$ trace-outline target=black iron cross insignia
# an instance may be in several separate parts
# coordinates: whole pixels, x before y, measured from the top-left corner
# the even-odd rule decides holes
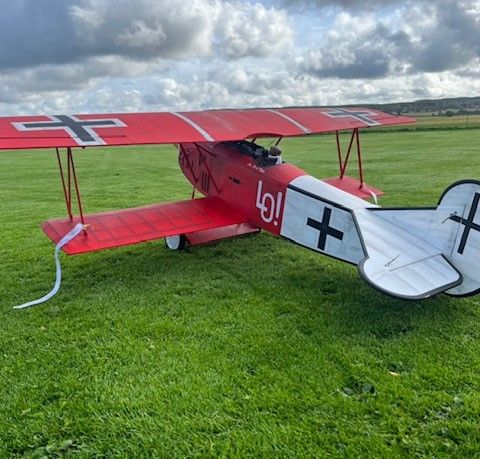
[[[106,142],[95,132],[94,128],[104,128],[127,127],[120,119],[100,119],[86,120],[80,119],[74,116],[58,115],[56,116],[49,116],[50,121],[27,122],[15,122],[11,124],[18,130],[23,132],[34,131],[65,130],[75,142],[81,146],[85,146],[106,145]]]
[[[352,118],[358,121],[360,121],[370,126],[376,126],[381,124],[370,117],[376,113],[370,111],[364,110],[350,110],[339,108],[337,109],[331,109],[327,111],[323,111],[323,113],[330,117],[337,118]]]
[[[469,234],[472,229],[476,231],[480,232],[480,226],[473,221],[479,204],[480,198],[480,193],[475,193],[469,213],[468,217],[466,220],[458,216],[454,215],[449,218],[454,221],[455,221],[464,225],[465,226],[460,242],[458,249],[458,253],[463,254],[469,235]]]
[[[330,227],[331,209],[326,207],[325,207],[322,219],[322,221],[320,222],[311,218],[308,218],[307,225],[320,231],[319,238],[317,246],[320,250],[325,250],[326,243],[328,235],[342,241],[344,233],[334,228]]]

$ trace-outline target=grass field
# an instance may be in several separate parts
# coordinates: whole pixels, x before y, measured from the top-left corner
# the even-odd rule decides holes
[[[480,449],[480,301],[476,297],[458,300],[443,295],[421,302],[405,302],[382,295],[363,283],[354,268],[265,234],[189,249],[182,253],[169,252],[161,241],[76,257],[63,256],[64,280],[61,292],[49,303],[27,311],[13,311],[11,306],[40,296],[50,289],[54,278],[53,247],[39,229],[40,221],[65,214],[53,153],[40,152],[0,152],[0,321],[0,457],[190,457],[194,456],[259,457],[478,457]],[[480,178],[479,148],[480,130],[457,131],[389,132],[363,136],[367,181],[389,193],[380,202],[385,205],[434,205],[444,188],[460,178]],[[76,155],[84,203],[90,212],[186,198],[191,190],[178,169],[172,148],[147,147],[82,151]],[[283,157],[321,178],[336,174],[333,137],[285,140]]]
[[[418,128],[480,128],[480,115],[469,115],[468,117],[465,115],[456,115],[451,117],[445,116],[420,116],[416,117],[417,121],[415,125]]]
[[[387,127],[373,128],[366,131],[369,132],[385,132],[390,130],[397,131],[420,131],[443,130],[455,130],[478,129],[480,128],[480,115],[469,115],[468,117],[465,115],[443,116],[431,116],[424,114],[406,114],[405,116],[415,117],[416,121],[414,124],[400,125],[395,125]]]

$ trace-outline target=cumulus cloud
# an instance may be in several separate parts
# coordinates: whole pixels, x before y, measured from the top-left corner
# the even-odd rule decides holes
[[[218,23],[218,30],[225,45],[224,50],[229,58],[241,58],[247,56],[271,56],[277,54],[283,54],[292,48],[294,32],[285,11],[266,7],[259,3],[253,5],[242,2],[224,4]]]
[[[397,31],[393,32],[383,25],[375,22],[372,16],[364,16],[361,21],[347,13],[342,13],[337,16],[333,31],[329,35],[325,46],[313,49],[307,52],[303,58],[299,60],[300,66],[304,71],[323,77],[335,77],[348,79],[353,78],[375,78],[382,77],[389,73],[396,55],[410,49],[411,44],[409,36],[403,31]]]
[[[172,83],[166,84],[165,79],[159,79],[152,83],[152,93],[156,95],[154,99],[149,98],[145,103],[158,109],[165,107],[172,109],[179,107],[184,110],[226,107],[282,106],[303,105],[332,105],[364,103],[368,100],[372,103],[385,103],[397,100],[412,100],[420,98],[453,97],[478,93],[478,80],[468,79],[446,72],[441,73],[387,77],[374,80],[362,79],[350,79],[347,86],[344,81],[334,78],[321,78],[300,74],[294,74],[287,70],[279,70],[267,72],[260,72],[255,69],[246,69],[236,63],[226,64],[219,62],[216,67],[197,76],[193,85],[183,81],[172,91],[165,91],[165,87],[172,89]]]
[[[165,58],[183,58],[193,56],[201,56],[209,53],[219,3],[215,0],[187,0],[183,2],[172,0],[157,1],[152,0],[64,0],[60,3],[56,0],[19,0],[3,4],[0,19],[0,68],[27,67],[39,64],[77,62],[89,57],[116,55],[138,60]]]
[[[237,0],[186,0],[182,2],[174,0],[55,0],[19,0],[4,4],[0,21],[0,102],[6,103],[16,97],[36,99],[33,94],[50,91],[58,97],[59,91],[83,91],[100,84],[102,79],[135,78],[166,71],[169,66],[179,65],[183,62],[198,62],[201,57],[206,65],[210,59],[238,60],[252,56],[257,58],[283,54],[292,47],[293,30],[284,11],[257,3],[242,2]]]
[[[0,69],[30,67],[37,65],[81,62],[88,58],[104,56],[120,56],[131,60],[148,61],[163,59],[184,59],[222,53],[228,58],[270,55],[289,48],[292,44],[293,32],[284,11],[257,3],[213,0],[114,0],[17,0],[3,4],[0,19]]]
[[[381,8],[403,3],[427,3],[432,1],[430,0],[278,0],[278,3],[285,6],[306,8],[317,7],[326,7],[333,6],[340,7],[343,9],[357,9],[368,10],[372,8]]]
[[[280,69],[263,73],[254,68],[249,69],[236,62],[227,63],[219,61],[209,68],[187,77],[153,75],[132,80],[124,79],[114,84],[108,79],[98,80],[79,91],[66,89],[52,91],[12,92],[4,104],[0,103],[0,114],[5,115],[37,113],[57,114],[62,112],[105,113],[120,111],[143,111],[188,110],[229,107],[236,108],[262,106],[276,107],[298,105],[331,105],[365,103],[384,103],[393,101],[463,96],[478,93],[478,80],[453,74],[448,72],[388,77],[373,80],[363,79],[351,79],[346,86],[345,81],[334,78],[321,78],[294,73]],[[187,68],[182,68],[182,73],[187,74]],[[3,83],[0,78],[0,90]]]
[[[70,18],[72,22],[76,43],[89,55],[99,55],[115,54],[137,59],[165,57],[182,58],[209,54],[218,6],[216,1],[202,0],[189,0],[181,2],[174,0],[157,1],[153,0],[81,0],[68,8]]]
[[[476,58],[480,57],[480,2],[444,0],[435,4],[435,8],[432,8],[433,3],[424,9],[416,9],[419,14],[430,13],[432,19],[428,27],[411,32],[416,39],[417,46],[412,55],[411,63],[414,70],[432,72],[454,69],[472,62]],[[412,16],[415,10],[407,12],[408,21],[416,21]]]
[[[431,72],[459,69],[480,57],[480,11],[478,2],[451,0],[442,0],[435,2],[422,2],[417,0],[416,4],[410,3],[397,11],[398,20],[396,24],[387,23],[383,20],[379,21],[375,13],[363,13],[343,12],[338,13],[333,29],[328,35],[326,44],[310,49],[299,61],[301,70],[320,76],[335,76],[341,78],[379,78],[389,74]],[[328,2],[315,2],[323,5]]]

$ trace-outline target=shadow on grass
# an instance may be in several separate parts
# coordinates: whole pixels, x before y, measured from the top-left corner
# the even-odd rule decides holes
[[[171,252],[164,248],[164,241],[76,258],[63,288],[65,293],[75,289],[88,299],[94,298],[100,290],[105,295],[113,294],[119,289],[130,297],[145,298],[152,286],[169,302],[175,301],[175,294],[191,295],[193,306],[211,295],[219,299],[230,297],[243,301],[246,294],[254,296],[258,304],[271,308],[278,317],[291,316],[290,320],[304,333],[309,334],[327,328],[330,335],[376,337],[382,339],[393,339],[420,329],[433,333],[437,330],[453,330],[468,313],[468,300],[460,300],[441,295],[424,301],[404,301],[379,293],[361,280],[355,267],[321,257],[315,254],[303,257],[303,249],[263,235],[243,238],[202,247],[190,248],[181,253]]]
[[[372,336],[382,339],[389,339],[398,338],[421,329],[434,334],[439,330],[452,329],[459,324],[465,311],[462,303],[443,295],[420,301],[412,301],[396,299],[380,293],[367,285],[355,285],[354,291],[345,291],[342,295],[342,300],[339,307],[329,317],[332,325],[351,335]]]

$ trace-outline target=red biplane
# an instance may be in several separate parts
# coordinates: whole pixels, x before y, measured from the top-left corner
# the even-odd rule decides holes
[[[480,290],[480,272],[475,265],[480,253],[480,227],[477,216],[480,193],[480,182],[472,180],[459,182],[447,189],[436,207],[411,209],[386,209],[378,207],[375,199],[383,192],[364,183],[359,129],[414,122],[412,118],[395,116],[369,109],[349,108],[281,108],[273,109],[220,110],[131,114],[37,116],[0,118],[0,149],[55,148],[68,212],[67,218],[46,221],[42,226],[45,233],[57,246],[57,291],[60,274],[58,255],[60,248],[68,254],[77,254],[164,238],[169,249],[182,249],[185,244],[194,245],[264,230],[315,251],[357,265],[362,278],[381,291],[404,299],[423,299],[443,291],[456,297],[474,294]],[[179,167],[193,186],[192,199],[96,214],[84,214],[74,162],[74,148],[95,146],[140,145],[143,144],[174,144],[178,146]],[[255,143],[258,138],[275,138],[275,146],[285,137],[313,135],[327,132],[335,133],[340,176],[321,181],[294,166],[278,159],[278,147],[269,151]],[[357,153],[359,175],[357,179],[345,175],[349,159]],[[342,152],[339,131],[352,131],[346,150]],[[73,200],[78,202],[79,216],[73,216]],[[60,148],[66,148],[66,165],[61,161]],[[194,199],[195,189],[205,197]]]

